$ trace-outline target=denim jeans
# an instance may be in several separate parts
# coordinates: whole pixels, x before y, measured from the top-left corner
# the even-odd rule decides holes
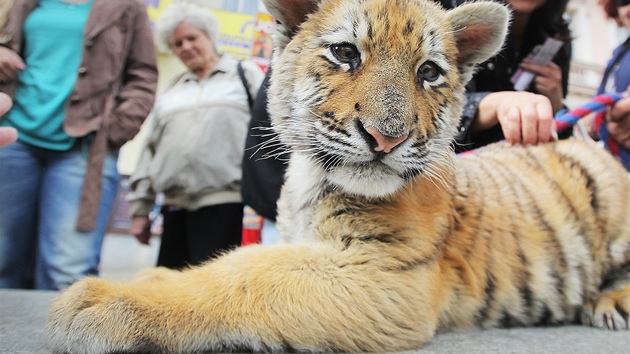
[[[87,144],[80,139],[70,151],[54,151],[35,147],[17,142],[0,149],[0,288],[48,289],[52,290],[63,289],[79,279],[89,275],[97,275],[103,238],[117,189],[119,178],[116,165],[118,152],[107,152],[104,163],[101,202],[95,230],[88,232],[79,232],[75,230],[83,181],[87,165]]]
[[[269,245],[278,244],[280,241],[280,234],[275,222],[270,219],[264,218],[261,233],[261,243],[264,245]]]

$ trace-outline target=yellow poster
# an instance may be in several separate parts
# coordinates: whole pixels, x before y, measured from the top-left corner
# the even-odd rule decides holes
[[[220,52],[228,53],[232,57],[240,59],[251,59],[252,45],[255,26],[255,20],[254,16],[243,14],[217,10],[213,10],[219,21],[220,25],[220,30],[218,48]]]
[[[147,10],[152,28],[154,28],[156,23],[164,9],[173,1],[171,0],[145,0],[145,4],[147,8]]]

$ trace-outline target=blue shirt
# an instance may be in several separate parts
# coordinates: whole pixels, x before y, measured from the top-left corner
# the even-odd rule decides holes
[[[65,116],[65,104],[74,87],[82,56],[83,33],[93,1],[91,0],[85,3],[70,3],[59,0],[40,0],[38,7],[33,10],[23,25],[24,43],[22,56],[26,65],[25,69],[19,73],[17,90],[13,108],[5,116],[0,124],[12,126],[18,130],[20,141],[31,145],[54,150],[63,151],[71,148],[75,140],[62,130]]]
[[[614,50],[613,55],[604,72],[603,79],[596,94],[600,94],[608,92],[625,92],[630,84],[630,36],[627,40]]]

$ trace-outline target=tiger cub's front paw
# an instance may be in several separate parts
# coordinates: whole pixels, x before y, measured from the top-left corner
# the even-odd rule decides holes
[[[49,348],[56,353],[97,353],[135,350],[134,340],[130,326],[134,320],[134,312],[129,310],[133,307],[133,302],[123,296],[114,297],[114,285],[97,278],[86,278],[71,286],[52,302],[48,316],[47,331]]]

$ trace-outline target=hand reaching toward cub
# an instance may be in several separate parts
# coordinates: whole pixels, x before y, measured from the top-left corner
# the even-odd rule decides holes
[[[552,104],[546,96],[523,91],[502,91],[490,93],[479,102],[477,117],[473,122],[471,128],[473,132],[486,130],[499,123],[507,141],[512,144],[532,145],[549,142],[555,133],[555,129]]]
[[[535,74],[534,84],[539,94],[523,91],[502,91],[490,93],[480,101],[477,117],[472,126],[472,131],[476,132],[488,129],[495,125],[500,124],[506,140],[512,144],[530,145],[549,142],[555,134],[554,113],[560,111],[563,107],[562,70],[558,65],[552,62],[546,65],[534,64],[526,61],[521,64],[522,68]]]

